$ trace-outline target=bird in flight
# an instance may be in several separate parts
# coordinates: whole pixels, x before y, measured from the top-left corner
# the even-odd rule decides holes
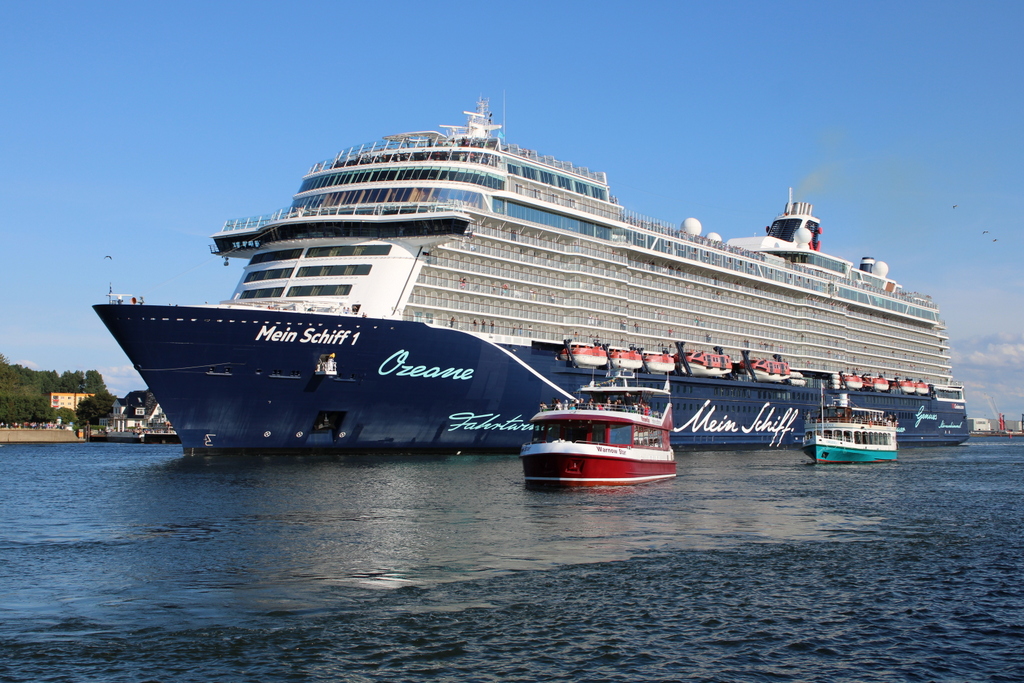
[[[112,261],[112,256],[108,255],[103,258],[107,259],[111,259]]]
[[[986,230],[981,234],[988,234],[989,232],[990,231]]]
[[[953,205],[952,209],[953,207],[954,209],[957,208],[958,205]]]

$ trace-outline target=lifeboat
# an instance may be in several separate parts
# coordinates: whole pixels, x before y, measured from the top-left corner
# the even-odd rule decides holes
[[[715,354],[702,351],[687,351],[685,355],[686,361],[693,376],[702,377],[719,377],[728,374],[732,371],[732,360],[727,354]]]
[[[904,394],[916,394],[916,383],[912,380],[906,379],[902,379],[897,382],[900,392]]]
[[[610,351],[611,364],[613,368],[618,368],[630,370],[636,370],[641,368],[643,364],[643,360],[641,354],[635,350],[626,350],[616,349]]]
[[[570,348],[574,360],[577,366],[584,367],[602,367],[606,365],[608,360],[605,350],[597,346],[582,344],[572,344]],[[561,360],[571,360],[564,349],[557,357]]]
[[[673,356],[666,353],[656,353],[644,352],[643,357],[649,371],[653,373],[660,373],[664,374],[671,373],[675,368],[675,361]]]
[[[750,368],[758,381],[765,382],[780,382],[789,378],[791,374],[788,363],[764,359],[751,359]],[[746,369],[745,362],[742,366]]]
[[[851,374],[842,374],[842,380],[846,387],[851,390],[859,390],[863,388],[864,384],[863,380],[859,375]]]
[[[794,386],[804,386],[808,383],[801,372],[790,370],[789,379],[789,383]]]
[[[882,376],[880,375],[872,379],[871,381],[873,389],[880,392],[888,391],[890,386],[890,382]]]
[[[918,380],[915,384],[916,393],[919,395],[927,395],[929,392],[929,388],[927,383],[922,380]]]

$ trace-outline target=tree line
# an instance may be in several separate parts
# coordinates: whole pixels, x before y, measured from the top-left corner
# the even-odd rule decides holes
[[[60,418],[63,423],[98,424],[99,418],[108,415],[116,398],[109,392],[100,373],[95,370],[79,371],[65,371],[59,375],[55,370],[37,371],[12,363],[0,352],[0,423],[53,422]],[[77,412],[66,408],[53,409],[50,404],[49,394],[53,392],[95,394],[80,401]]]

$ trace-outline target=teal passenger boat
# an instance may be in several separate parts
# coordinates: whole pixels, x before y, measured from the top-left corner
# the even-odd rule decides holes
[[[816,415],[810,415],[805,419],[806,430],[803,443],[803,452],[817,463],[857,463],[895,460],[897,456],[897,446],[896,442],[897,424],[895,417],[880,410],[857,408],[850,405],[847,394],[841,394],[834,405],[822,406]]]

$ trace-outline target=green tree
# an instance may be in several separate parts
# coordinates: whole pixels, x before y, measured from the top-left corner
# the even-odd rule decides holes
[[[59,387],[58,391],[63,392],[75,392],[82,393],[86,384],[85,373],[81,371],[66,371],[61,374],[59,382]]]
[[[69,408],[56,408],[56,415],[61,420],[63,424],[72,424],[77,422],[77,415],[75,411]]]
[[[116,397],[104,390],[103,392],[84,399],[79,403],[76,413],[79,424],[98,424],[99,418],[107,416],[110,412]]]
[[[108,391],[102,376],[97,370],[86,370],[84,377],[84,392],[97,394]]]
[[[16,391],[20,386],[20,378],[14,369],[10,366],[6,356],[0,353],[0,393],[7,393]]]
[[[10,423],[31,422],[49,422],[55,420],[57,414],[44,397],[28,395],[23,393],[0,394],[0,422]]]

